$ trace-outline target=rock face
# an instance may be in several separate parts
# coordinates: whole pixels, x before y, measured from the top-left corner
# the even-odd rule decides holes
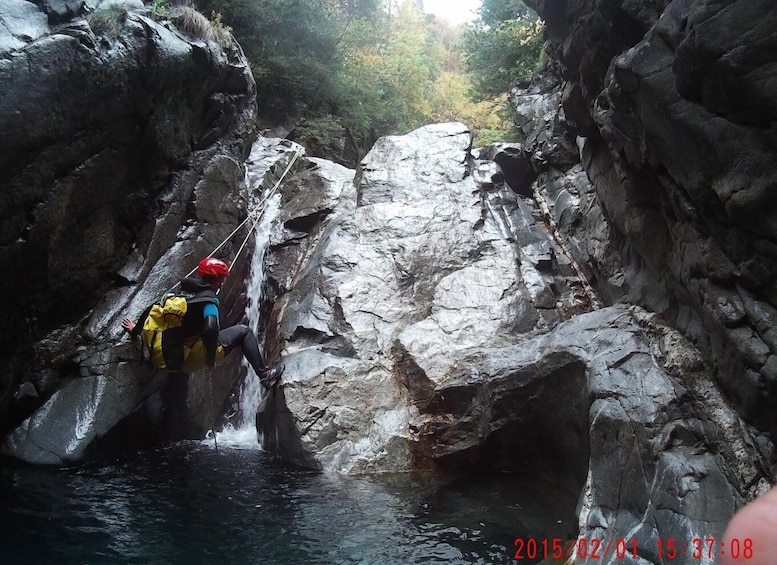
[[[546,71],[512,90],[522,141],[476,152],[464,124],[440,124],[380,140],[355,171],[318,159],[289,159],[291,148],[256,146],[250,156],[249,193],[280,179],[279,168],[293,171],[279,186],[281,230],[273,234],[266,262],[270,303],[265,334],[271,358],[283,353],[287,367],[282,384],[264,398],[257,417],[265,448],[309,468],[347,474],[436,468],[517,472],[552,480],[578,496],[579,536],[603,542],[631,539],[639,555],[602,561],[659,562],[658,539],[719,538],[732,512],[774,481],[775,382],[775,237],[772,214],[775,155],[772,53],[777,9],[769,2],[533,0],[547,24],[551,61]],[[12,0],[0,4],[0,142],[2,291],[13,300],[0,328],[13,353],[1,360],[4,452],[35,463],[75,462],[130,429],[159,422],[166,399],[161,376],[136,363],[136,355],[120,335],[118,319],[139,311],[221,242],[246,215],[245,163],[255,136],[253,83],[240,50],[213,30],[201,38],[186,36],[170,22],[154,20],[138,2],[119,3],[107,21],[86,1],[28,3]],[[193,434],[213,424],[206,414],[226,397],[238,370],[234,365],[218,379],[192,377]],[[242,315],[245,301],[239,282],[224,291],[230,323]]]
[[[418,414],[416,405],[407,401],[408,390],[419,396],[429,396],[458,356],[484,346],[512,342],[512,332],[524,334],[551,327],[578,309],[578,301],[554,253],[554,245],[535,221],[531,209],[507,188],[483,193],[468,172],[471,136],[464,125],[456,123],[425,127],[406,136],[381,139],[362,164],[358,186],[352,182],[354,172],[319,162],[299,181],[307,187],[305,202],[292,201],[282,207],[287,235],[275,245],[284,251],[269,271],[282,293],[278,304],[280,336],[289,353],[283,395],[276,397],[277,410],[290,411],[294,420],[305,419],[301,436],[292,441],[285,434],[276,446],[283,456],[322,468],[346,472],[406,470],[418,464],[413,455],[415,440],[410,429]],[[297,186],[286,186],[284,195],[298,194]],[[300,242],[300,229],[304,225],[310,235]],[[265,428],[265,439],[276,435]]]
[[[575,258],[603,257],[596,273],[610,273],[610,292],[623,292],[627,269],[612,260],[608,226],[600,210],[580,221],[581,211],[596,210],[594,190],[577,164],[562,175],[548,175],[536,201],[518,196],[500,180],[501,171],[470,156],[470,134],[462,124],[443,124],[380,140],[357,173],[316,159],[285,186],[281,212],[286,228],[273,242],[268,274],[275,282],[277,340],[288,368],[281,387],[263,401],[258,419],[266,448],[297,464],[342,473],[401,471],[422,468],[518,472],[551,480],[580,495],[580,535],[601,540],[635,539],[644,559],[656,560],[657,540],[670,536],[720,535],[734,510],[768,485],[771,442],[752,432],[711,381],[712,371],[694,345],[656,315],[626,304],[606,306],[579,275],[597,263],[589,260],[582,268]],[[588,238],[560,227],[590,228]],[[555,238],[552,224],[564,238]]]
[[[548,333],[510,347],[483,351],[460,361],[428,402],[426,422],[421,426],[420,442],[429,446],[429,456],[447,468],[490,469],[523,473],[552,480],[581,495],[579,506],[579,536],[614,546],[620,538],[636,545],[640,558],[659,563],[658,542],[671,536],[686,539],[721,535],[731,515],[753,491],[768,487],[763,475],[764,458],[744,423],[709,380],[709,370],[696,350],[685,338],[642,309],[621,304],[574,317]]]
[[[777,431],[777,344],[774,327],[777,304],[774,282],[777,269],[774,180],[776,175],[774,116],[777,110],[773,59],[777,5],[767,1],[600,2],[595,0],[534,0],[530,2],[547,22],[547,33],[560,95],[559,108],[570,139],[578,135],[583,148],[581,160],[616,237],[612,240],[630,277],[614,284],[610,273],[597,281],[611,298],[628,300],[664,314],[671,323],[698,344],[715,368],[715,377],[748,421],[773,434]],[[545,169],[556,176],[569,171],[567,163],[549,162]],[[524,85],[515,91],[516,100],[524,99]]]
[[[4,274],[0,286],[4,301],[0,330],[5,352],[0,361],[0,430],[4,433],[25,421],[5,443],[5,451],[29,461],[55,463],[80,459],[89,445],[134,411],[159,411],[150,405],[143,408],[144,398],[157,398],[161,378],[138,362],[138,352],[121,338],[120,318],[134,315],[173,284],[232,231],[246,213],[245,161],[255,135],[255,84],[240,47],[201,17],[183,33],[171,20],[156,21],[140,2],[27,2],[23,0],[4,0],[0,6],[0,194],[0,266]],[[234,285],[224,290],[227,309],[242,289]]]

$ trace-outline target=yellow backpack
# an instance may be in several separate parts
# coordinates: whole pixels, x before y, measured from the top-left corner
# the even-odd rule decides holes
[[[186,355],[182,349],[179,355],[176,349],[181,349],[183,345],[183,337],[181,332],[170,331],[182,327],[183,319],[187,311],[187,300],[185,296],[173,293],[167,293],[156,303],[151,306],[142,325],[142,339],[149,351],[149,358],[152,364],[162,369],[169,368],[171,352],[176,360],[173,364],[178,365],[183,363]],[[172,342],[172,347],[164,342]]]
[[[188,300],[195,302],[213,302],[213,299],[200,297],[190,294],[179,294],[168,292],[157,302],[146,308],[132,333],[133,337],[139,335],[142,339],[142,349],[148,349],[148,360],[155,366],[168,371],[190,373],[206,368],[206,355],[204,345],[199,335],[184,335],[183,321],[188,309]],[[220,363],[224,358],[226,350],[219,344],[216,351],[216,363]],[[146,356],[141,351],[141,360]]]

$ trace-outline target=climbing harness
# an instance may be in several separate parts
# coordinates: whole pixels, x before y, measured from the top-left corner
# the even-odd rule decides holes
[[[280,185],[285,179],[299,157],[304,151],[303,146],[288,140],[283,140],[282,143],[292,149],[292,156],[283,173],[274,185],[259,201],[250,213],[205,259],[212,257],[221,249],[247,224],[252,221],[251,227],[242,242],[229,267],[231,271],[255,230],[264,213],[266,202],[276,194]],[[174,320],[177,316],[167,316],[163,306],[167,303],[166,298],[177,296],[176,289],[181,284],[180,280],[163,294],[163,298],[160,304],[153,304],[144,311],[136,328],[130,334],[133,338],[145,331],[146,320],[155,307],[158,311],[160,322],[156,324],[155,328],[160,333],[169,327],[168,321]],[[161,344],[155,360],[153,357],[155,349],[150,346],[149,356],[154,365],[164,368],[166,364],[162,361]],[[195,266],[184,278],[190,277],[198,270]],[[178,315],[178,326],[183,314]],[[143,359],[142,347],[141,343],[141,362]],[[185,298],[179,298],[182,302],[186,303]],[[152,339],[150,344],[155,343]]]
[[[304,149],[298,144],[287,140],[283,140],[293,151],[293,155],[286,168],[272,188],[262,197],[253,210],[205,259],[211,258],[231,240],[249,221],[253,221],[234,258],[229,266],[229,270],[231,271],[255,230],[264,213],[266,201],[273,197]],[[160,320],[154,327],[161,331],[173,326],[168,322],[175,321],[175,326],[179,326],[186,310],[186,301],[183,297],[179,297],[175,290],[181,284],[180,280],[164,293],[161,302],[148,307],[141,317],[144,321],[149,317]],[[184,309],[176,314],[165,311],[165,305],[169,303],[178,306],[182,300]],[[184,278],[190,277],[199,269],[196,265]],[[160,367],[164,368],[164,363],[160,364],[161,352],[155,364]],[[138,327],[136,336],[140,334],[141,329]],[[155,312],[157,316],[150,316]],[[174,297],[176,300],[167,300]]]

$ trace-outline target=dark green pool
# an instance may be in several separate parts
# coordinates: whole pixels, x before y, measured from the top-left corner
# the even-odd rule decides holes
[[[473,478],[409,475],[360,478],[328,476],[291,469],[276,462],[258,449],[214,448],[213,442],[183,442],[125,457],[112,463],[64,470],[23,467],[4,462],[0,474],[0,561],[3,565],[29,564],[230,564],[295,563],[340,564],[513,563],[514,538],[567,537],[577,530],[573,523],[575,497],[549,484],[504,475]]]

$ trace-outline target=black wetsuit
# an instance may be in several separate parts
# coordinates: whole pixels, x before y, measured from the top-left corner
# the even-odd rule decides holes
[[[258,344],[257,338],[247,325],[240,324],[220,329],[219,310],[219,300],[213,289],[199,276],[182,279],[180,287],[183,293],[187,295],[187,311],[180,330],[180,338],[185,339],[198,336],[202,339],[205,349],[207,367],[214,367],[216,360],[217,345],[223,346],[225,356],[239,346],[244,356],[258,376],[262,376],[267,369]],[[182,358],[179,367],[183,364]]]

